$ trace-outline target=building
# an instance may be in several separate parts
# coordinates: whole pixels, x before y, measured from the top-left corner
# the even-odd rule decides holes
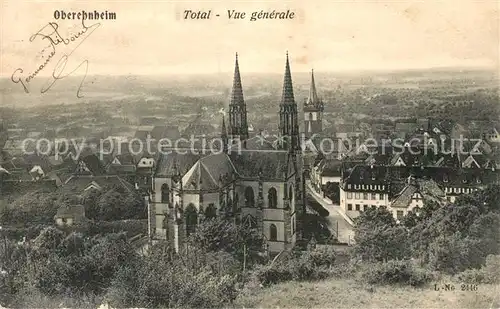
[[[83,205],[65,205],[60,207],[54,217],[55,222],[57,226],[62,227],[67,227],[75,225],[81,223],[85,220],[85,210]]]
[[[390,203],[389,195],[390,191],[390,181],[388,178],[388,168],[384,166],[364,165],[357,165],[352,168],[345,168],[339,187],[340,193],[340,209],[351,218],[355,218],[363,211],[369,208],[388,207]]]
[[[301,162],[297,110],[297,106],[294,96],[289,60],[287,54],[283,87],[280,105],[279,141],[272,142],[264,136],[256,136],[248,138],[247,108],[244,99],[238,61],[236,57],[233,85],[229,111],[229,131],[223,117],[221,135],[223,143],[222,151],[215,153],[200,151],[180,152],[174,150],[159,157],[154,177],[150,208],[149,232],[153,241],[166,240],[173,244],[177,251],[182,247],[186,238],[196,231],[196,226],[207,217],[222,216],[233,219],[237,224],[250,226],[257,229],[265,238],[269,252],[275,253],[292,248],[301,237],[301,221],[304,210],[304,183]],[[240,148],[236,142],[243,144]]]
[[[304,111],[304,130],[306,138],[310,138],[313,134],[317,134],[322,132],[322,122],[324,107],[323,101],[318,97],[314,77],[314,73],[315,72],[311,71],[311,78],[309,94],[308,98],[304,102],[303,113]]]

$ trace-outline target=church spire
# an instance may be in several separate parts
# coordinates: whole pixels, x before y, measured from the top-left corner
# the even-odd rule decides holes
[[[288,52],[286,52],[286,62],[284,79],[283,86],[281,102],[282,105],[285,105],[296,104],[294,98],[293,88],[291,74],[290,66],[289,61]]]
[[[238,60],[238,55],[236,52],[235,66],[233,79],[233,83],[231,96],[231,100],[230,104],[235,105],[244,105],[244,100],[242,87]]]
[[[297,105],[294,98],[292,81],[288,53],[287,51],[286,58],[286,62],[282,95],[280,105],[280,109],[279,113],[280,119],[279,129],[281,138],[280,139],[280,148],[289,149],[287,150],[293,151],[297,150],[299,133],[298,130],[297,109]]]
[[[236,52],[235,66],[233,80],[233,84],[229,107],[229,133],[231,136],[231,138],[238,138],[244,140],[248,138],[248,129],[247,116],[246,105],[244,99],[239,68],[238,58],[238,54]]]
[[[310,85],[309,94],[308,98],[306,102],[307,105],[315,105],[319,103],[319,102],[316,89],[314,76],[314,72],[315,71],[311,70],[311,80]]]

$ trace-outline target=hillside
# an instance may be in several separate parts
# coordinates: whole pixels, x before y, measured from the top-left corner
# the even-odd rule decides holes
[[[338,279],[329,279],[316,282],[297,282],[293,281],[274,285],[268,288],[257,288],[243,292],[235,301],[235,308],[363,308],[500,308],[500,285],[494,285],[482,284],[478,285],[478,291],[460,291],[460,283],[452,283],[459,291],[434,291],[434,283],[420,289],[409,287],[387,286],[376,287],[359,283],[352,280]],[[447,279],[446,283],[453,282]],[[445,284],[444,281],[437,284]]]

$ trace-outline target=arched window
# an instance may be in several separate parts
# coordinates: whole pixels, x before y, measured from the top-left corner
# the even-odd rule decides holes
[[[187,207],[185,213],[186,234],[186,236],[190,236],[190,235],[195,233],[196,230],[196,226],[198,222],[198,216],[197,211],[195,207],[191,202]]]
[[[277,192],[275,188],[270,188],[268,192],[268,204],[269,208],[277,208]]]
[[[313,119],[313,113],[310,112],[309,115],[309,120],[312,121]]]
[[[245,192],[245,207],[254,207],[255,205],[255,201],[253,188],[251,187],[246,187]]]
[[[277,241],[277,228],[275,224],[271,224],[270,227],[270,241]]]
[[[206,210],[205,211],[205,218],[209,219],[211,218],[215,218],[216,216],[216,209],[213,203],[210,203]]]
[[[164,203],[168,203],[169,201],[169,196],[170,192],[168,184],[166,184],[166,183],[162,185],[161,190],[161,202]]]
[[[290,203],[293,199],[293,189],[291,184],[289,188],[288,196]]]

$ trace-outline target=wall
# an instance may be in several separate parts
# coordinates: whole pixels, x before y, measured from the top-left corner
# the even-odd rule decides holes
[[[363,204],[364,205],[368,205],[369,208],[373,205],[376,207],[389,206],[389,202],[388,193],[364,192],[345,191],[340,187],[340,205],[347,215],[352,218],[356,218],[364,208]],[[376,193],[376,200],[371,199],[371,194]],[[368,199],[364,199],[364,193],[368,193]],[[348,210],[348,204],[352,204],[352,210]],[[356,209],[356,204],[360,205],[360,209],[358,212]],[[348,192],[352,194],[351,198],[346,197]],[[356,193],[360,195],[356,199]],[[380,199],[380,195],[382,195],[382,199]]]

